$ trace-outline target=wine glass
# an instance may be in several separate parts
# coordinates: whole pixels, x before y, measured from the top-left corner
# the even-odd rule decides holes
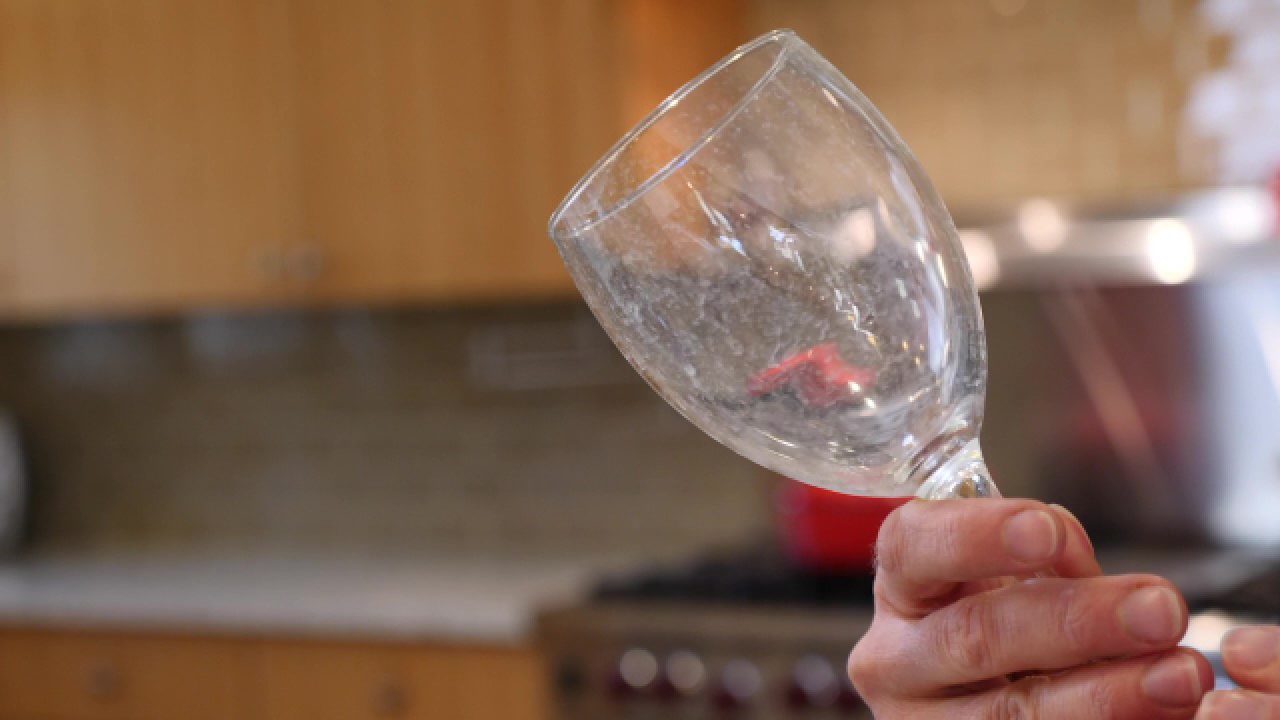
[[[784,476],[851,495],[940,497],[996,495],[978,443],[986,380],[986,350],[978,297],[951,218],[925,174],[895,131],[851,82],[793,32],[779,29],[744,45],[671,96],[606,154],[572,190],[551,219],[550,232],[586,301],[621,352],[662,397],[706,433],[743,456]]]

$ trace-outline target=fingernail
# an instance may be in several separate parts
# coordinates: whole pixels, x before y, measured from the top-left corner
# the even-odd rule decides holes
[[[1028,563],[1048,560],[1056,554],[1061,543],[1058,525],[1048,512],[1040,510],[1028,510],[1015,515],[1007,521],[1003,530],[1003,538],[1006,549],[1014,559]]]
[[[1155,586],[1141,589],[1131,594],[1119,607],[1119,615],[1120,623],[1127,633],[1136,639],[1149,643],[1163,643],[1177,640],[1182,631],[1183,619],[1183,610],[1177,595],[1166,587]]]
[[[1199,702],[1204,693],[1197,664],[1191,656],[1184,654],[1178,654],[1160,660],[1148,669],[1140,684],[1147,697],[1157,704],[1168,707],[1188,707]]]
[[[1249,627],[1233,629],[1223,641],[1224,660],[1229,664],[1247,671],[1261,670],[1275,663],[1280,656],[1280,630],[1274,628]]]
[[[1080,538],[1091,554],[1095,552],[1091,539],[1076,516],[1069,510],[1063,506],[1058,504],[1051,504],[1050,507],[1062,514],[1073,522],[1079,532],[1075,532]]]
[[[1260,699],[1252,697],[1244,693],[1231,691],[1220,691],[1208,694],[1195,717],[1196,720],[1266,720],[1266,707]]]

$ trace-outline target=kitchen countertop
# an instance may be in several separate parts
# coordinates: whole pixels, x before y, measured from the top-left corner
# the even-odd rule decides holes
[[[537,607],[567,601],[585,592],[596,572],[618,564],[599,562],[429,559],[393,560],[363,558],[191,556],[121,556],[79,557],[39,556],[0,564],[0,624],[60,624],[106,628],[336,636],[396,640],[435,640],[517,644],[528,636]]]
[[[641,559],[518,560],[514,559],[398,558],[298,555],[168,555],[107,554],[101,555],[41,555],[0,563],[0,624],[243,634],[267,634],[396,641],[443,641],[514,644],[528,640],[536,611],[543,606],[570,602],[585,593],[598,574],[635,566]],[[1102,553],[1108,572],[1152,571],[1167,576],[1190,594],[1231,585],[1258,567],[1275,561],[1275,556],[1244,553],[1213,553],[1198,559],[1185,554]]]

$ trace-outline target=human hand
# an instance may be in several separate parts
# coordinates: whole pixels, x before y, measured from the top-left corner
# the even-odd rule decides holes
[[[849,676],[877,718],[884,720],[980,719],[1103,720],[1192,718],[1214,678],[1208,662],[1195,651],[1175,648],[1186,630],[1187,610],[1179,593],[1165,579],[1143,575],[1103,577],[1084,529],[1067,510],[1026,499],[912,501],[891,514],[880,531],[873,624],[849,657]],[[1033,578],[1046,570],[1058,575],[1054,578]]]
[[[1213,692],[1206,696],[1196,720],[1280,720],[1280,627],[1257,626],[1234,629],[1223,640],[1222,651],[1223,664],[1231,678],[1242,689]]]

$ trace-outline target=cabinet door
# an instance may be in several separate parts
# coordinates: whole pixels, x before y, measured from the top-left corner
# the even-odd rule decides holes
[[[622,98],[623,119],[628,127],[638,123],[671,94],[752,37],[745,26],[749,4],[736,0],[625,0],[621,3],[622,15],[618,22],[619,36],[620,73],[626,90]]]
[[[331,258],[317,291],[342,296],[452,299],[570,292],[571,285],[544,228],[557,201],[617,133],[611,40],[613,4],[590,0],[477,0],[470,2],[295,0],[292,9],[297,36],[297,91],[305,236]]]
[[[377,720],[383,718],[410,719],[427,717],[421,708],[427,699],[417,696],[408,678],[408,665],[405,652],[397,648],[351,644],[330,644],[277,642],[266,645],[262,654],[264,720]]]
[[[126,3],[85,0],[0,0],[0,210],[0,245],[12,269],[0,267],[0,312],[6,314],[223,303],[286,294],[268,257],[272,246],[296,234],[296,201],[288,85],[288,15],[284,0],[132,0]]]
[[[402,720],[546,720],[549,706],[542,664],[531,650],[512,648],[414,646],[410,647],[282,642],[268,645],[263,654],[265,720],[377,720],[384,717]]]
[[[433,699],[424,717],[434,720],[546,720],[550,713],[549,689],[542,662],[536,654],[526,649],[457,647],[432,649],[416,653],[411,657],[412,677],[416,692]]]
[[[8,119],[8,113],[5,109],[3,95],[0,94],[0,308],[5,307],[12,296],[12,284],[14,276],[13,260],[15,247],[14,198],[14,190],[12,174],[9,170],[12,164],[11,142],[5,139],[11,136]],[[5,82],[6,70],[11,64],[12,48],[9,42],[0,41],[0,92],[7,87]],[[7,35],[3,27],[6,15],[0,14],[0,39]]]
[[[256,682],[252,650],[239,642],[182,638],[132,637],[69,632],[14,631],[0,634],[0,717],[65,718],[77,720],[167,720],[180,717],[195,720],[221,720],[256,717],[253,706]]]

